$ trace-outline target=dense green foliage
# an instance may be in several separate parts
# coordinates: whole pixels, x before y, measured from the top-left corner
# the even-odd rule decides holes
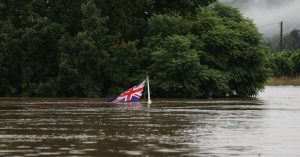
[[[186,98],[221,97],[233,96],[246,97],[255,95],[262,89],[268,73],[266,66],[266,50],[260,42],[261,36],[251,21],[243,17],[238,10],[218,3],[213,0],[180,0],[176,1],[166,0],[133,0],[129,1],[113,0],[87,0],[25,0],[21,1],[13,0],[0,0],[0,96],[32,96],[65,97],[75,96],[80,97],[104,97],[114,95],[150,75],[154,97],[182,97]]]
[[[274,51],[269,52],[267,57],[269,61],[268,67],[271,69],[272,76],[275,77],[287,76],[288,77],[298,77],[300,74],[300,31],[296,29],[295,29],[283,36],[283,47],[284,51],[283,52],[279,52],[280,48],[280,41],[279,36],[275,36],[271,38],[264,44],[270,48]]]
[[[273,76],[278,77],[282,76],[297,77],[300,75],[300,50],[296,50],[298,51],[294,51],[288,52],[289,51],[278,52],[274,52],[270,53],[268,59],[269,57],[270,64],[268,65],[272,71]]]

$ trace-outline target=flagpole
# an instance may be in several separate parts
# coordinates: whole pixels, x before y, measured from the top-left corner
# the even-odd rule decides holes
[[[147,88],[148,98],[148,104],[151,104],[152,103],[150,99],[150,91],[149,80],[149,76],[147,76],[146,80],[147,84]]]

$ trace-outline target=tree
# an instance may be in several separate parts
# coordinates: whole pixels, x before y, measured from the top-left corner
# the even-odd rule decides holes
[[[175,1],[169,0],[152,0],[152,2],[151,6],[152,10],[150,12],[154,14],[163,14],[172,12],[176,12],[183,16],[187,15],[190,16],[189,14],[192,14],[198,6],[200,6],[205,7],[217,1],[215,0],[200,0],[202,1],[196,0],[179,0]]]
[[[286,50],[291,51],[295,50],[300,49],[300,30],[292,30],[291,32],[284,37],[283,48]]]
[[[62,38],[60,42],[59,67],[59,72],[58,79],[60,87],[59,91],[59,95],[71,96],[73,95],[89,97],[97,97],[102,96],[101,90],[103,87],[103,80],[102,76],[104,72],[102,69],[108,56],[107,52],[105,51],[106,47],[107,28],[104,25],[106,21],[106,17],[101,15],[101,10],[97,8],[97,7],[92,0],[90,0],[81,5],[82,17],[81,25],[83,31],[76,33],[78,34],[74,37],[67,35]]]
[[[292,76],[293,74],[293,70],[294,64],[290,56],[291,56],[291,54],[287,52],[281,52],[279,53],[273,53],[271,57],[272,57],[273,67],[273,75],[276,76]]]
[[[0,95],[5,95],[8,91],[9,86],[8,73],[7,62],[5,61],[7,58],[7,53],[6,49],[7,49],[6,45],[7,43],[7,39],[9,35],[9,32],[6,31],[9,31],[6,25],[1,22],[0,23],[0,38],[3,40],[0,40],[0,75],[1,73],[0,82]]]
[[[228,83],[230,91],[226,93],[233,96],[244,97],[254,95],[263,88],[264,83],[267,78],[267,71],[265,67],[265,60],[266,58],[264,49],[260,42],[261,36],[252,22],[242,17],[238,10],[232,8],[221,4],[217,4],[210,7],[201,7],[197,9],[196,21],[193,28],[194,30],[204,42],[204,49],[202,54],[201,63],[208,66],[210,68],[223,72],[225,76],[229,76]]]
[[[294,76],[299,76],[300,74],[300,50],[293,52],[291,56],[291,60],[292,60],[294,64],[294,69],[293,67],[294,71]]]
[[[134,84],[149,75],[153,79],[155,96],[160,97],[223,97],[232,96],[245,97],[255,95],[262,87],[267,78],[267,71],[265,54],[267,50],[260,42],[261,36],[251,21],[243,17],[238,10],[218,3],[214,0],[180,0],[176,1],[164,0],[133,0],[129,1],[115,0],[86,0],[26,0],[22,1],[10,0],[0,0],[0,61],[1,82],[0,89],[0,96],[52,96],[103,97],[113,95]],[[292,60],[295,64],[298,56],[294,55]]]
[[[58,73],[58,42],[64,34],[65,30],[62,26],[56,23],[51,22],[46,18],[37,17],[35,20],[37,22],[33,26],[25,30],[22,38],[24,46],[24,49],[22,63],[22,84],[23,92],[25,96],[56,96],[56,88],[55,86],[56,82],[54,81]]]
[[[295,29],[293,30],[285,35],[284,34],[283,41],[283,49],[291,52],[300,49],[300,30]],[[280,36],[278,35],[276,35],[271,38],[267,38],[265,42],[265,45],[269,47],[273,50],[279,51],[280,49]]]
[[[150,68],[150,73],[153,78],[153,90],[155,95],[165,97],[198,97],[203,95],[202,91],[204,91],[200,88],[201,82],[201,77],[200,77],[203,67],[201,67],[199,54],[196,49],[192,48],[193,46],[192,42],[195,41],[194,36],[185,36],[173,35],[165,38],[152,54],[153,65]]]

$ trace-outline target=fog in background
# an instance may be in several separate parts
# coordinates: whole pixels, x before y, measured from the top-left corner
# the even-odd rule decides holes
[[[300,0],[219,0],[224,3],[240,9],[244,16],[249,18],[253,20],[256,25],[259,29],[261,33],[263,33],[266,37],[270,37],[275,35],[279,35],[280,31],[280,21],[283,21],[284,23],[283,27],[284,33],[289,33],[293,29],[300,29]]]

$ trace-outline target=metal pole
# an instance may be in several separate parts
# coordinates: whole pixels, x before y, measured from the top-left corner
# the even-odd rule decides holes
[[[149,77],[148,75],[146,79],[147,83],[147,87],[148,97],[148,104],[151,104],[152,103],[150,99],[150,90],[149,81]]]

